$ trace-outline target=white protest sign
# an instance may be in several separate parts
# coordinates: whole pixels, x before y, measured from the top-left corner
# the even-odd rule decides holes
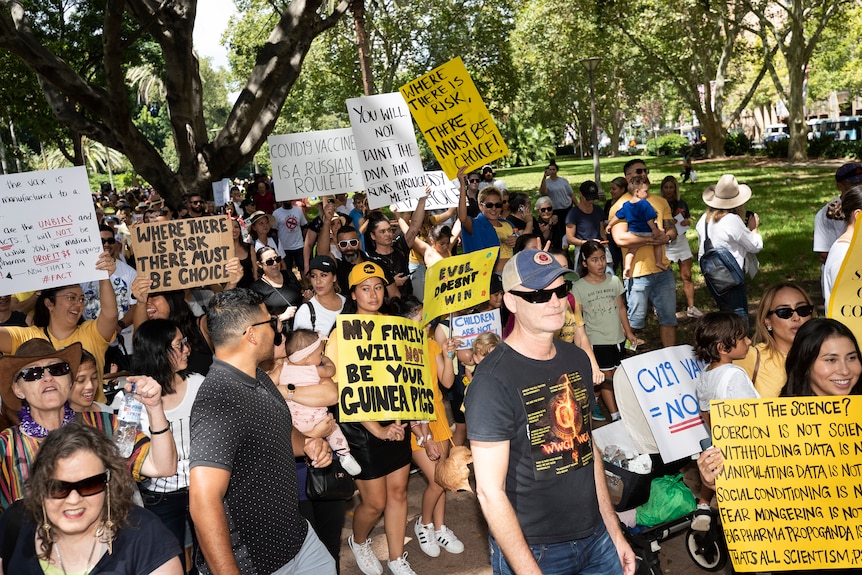
[[[649,352],[623,360],[621,364],[631,384],[665,462],[676,461],[701,451],[700,440],[709,437],[708,432],[703,422],[695,392],[695,382],[705,367],[695,358],[691,345],[681,345]]]
[[[219,207],[227,205],[229,202],[229,192],[231,185],[231,181],[229,178],[225,178],[217,182],[212,182],[212,187],[215,206]]]
[[[373,209],[424,195],[426,182],[410,113],[401,93],[391,93],[350,99],[346,102],[354,135],[369,207]]]
[[[268,140],[274,191],[277,200],[284,201],[359,191],[363,186],[362,176],[359,172],[359,163],[353,131],[349,128],[270,136]]]
[[[425,171],[426,183],[431,189],[431,193],[426,201],[425,210],[446,209],[452,207],[457,207],[459,199],[460,189],[457,180],[449,180],[445,175],[443,171]],[[390,208],[393,211],[404,212],[411,212],[415,210],[418,202],[418,198],[411,198],[411,199],[391,205]]]
[[[454,317],[452,327],[452,337],[461,339],[463,344],[457,349],[471,349],[474,341],[479,334],[488,332],[497,334],[502,340],[501,317],[499,308],[490,311],[473,314]]]
[[[0,294],[3,295],[69,285],[108,278],[107,272],[95,270],[99,254],[103,251],[85,167],[79,167],[20,173],[0,176]]]

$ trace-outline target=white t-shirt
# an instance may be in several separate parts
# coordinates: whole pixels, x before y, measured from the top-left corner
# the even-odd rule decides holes
[[[255,254],[261,247],[267,246],[275,250],[278,255],[283,258],[285,257],[285,253],[280,241],[277,243],[274,238],[267,236],[267,241],[265,245],[260,239],[255,240],[254,248]]]
[[[842,220],[833,220],[826,217],[828,204],[820,209],[815,216],[814,223],[813,252],[828,253],[835,242],[844,232],[846,222]],[[835,198],[834,201],[840,198]]]
[[[714,249],[725,248],[733,255],[741,269],[745,269],[745,257],[747,253],[757,254],[763,249],[763,240],[759,233],[754,232],[748,229],[742,219],[735,214],[729,213],[716,222],[708,220],[706,215],[700,218],[696,225],[697,232],[700,239],[699,258],[703,256],[706,239],[706,228],[708,224],[708,237]]]
[[[709,400],[749,399],[760,398],[759,394],[754,387],[746,371],[733,363],[721,365],[714,369],[704,371],[696,382],[696,395],[701,411],[710,411]]]
[[[128,313],[130,306],[137,303],[132,294],[131,286],[137,275],[136,270],[121,260],[117,260],[115,272],[109,278],[113,287],[117,303],[119,318],[121,319]],[[85,320],[93,320],[98,318],[100,311],[100,296],[99,281],[91,281],[80,284],[85,298],[85,307],[82,315]],[[121,331],[126,354],[133,354],[133,326],[129,325]],[[118,339],[111,343],[112,347],[118,345]]]
[[[314,325],[312,326],[310,310],[307,304],[300,305],[295,314],[293,326],[294,329],[308,329],[315,330],[323,336],[328,337],[331,330],[335,323],[336,317],[342,310],[347,299],[340,294],[337,294],[342,303],[341,309],[337,311],[329,310],[319,303],[316,297],[312,298],[309,302],[314,307],[315,317]]]
[[[287,209],[280,207],[273,212],[276,223],[275,227],[278,233],[280,247],[284,250],[298,250],[304,248],[304,240],[301,227],[307,225],[307,221],[301,209],[291,204],[291,208]]]
[[[849,250],[850,242],[846,240],[836,240],[828,251],[828,256],[823,268],[821,285],[824,298],[824,302],[828,309],[830,296],[842,264]]]

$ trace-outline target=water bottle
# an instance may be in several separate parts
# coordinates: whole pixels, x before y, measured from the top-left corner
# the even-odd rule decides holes
[[[124,397],[122,405],[118,413],[118,427],[116,432],[115,441],[121,457],[128,458],[132,453],[139,427],[143,406],[143,404],[135,398],[132,392],[124,391]]]

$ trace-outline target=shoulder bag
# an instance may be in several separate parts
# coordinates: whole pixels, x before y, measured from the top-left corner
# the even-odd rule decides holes
[[[705,221],[704,255],[700,257],[699,262],[702,274],[709,285],[718,295],[724,295],[740,285],[744,285],[744,273],[731,253],[726,248],[714,248],[708,236],[709,221]]]

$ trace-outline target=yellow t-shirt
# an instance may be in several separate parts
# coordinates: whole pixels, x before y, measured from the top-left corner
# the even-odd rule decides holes
[[[513,257],[513,249],[505,245],[504,240],[513,235],[514,229],[508,221],[502,219],[497,221],[502,225],[498,226],[493,226],[499,240],[500,246],[499,259],[504,260],[509,259]]]
[[[762,398],[774,398],[779,397],[787,381],[785,365],[786,355],[776,351],[772,353],[764,342],[755,346],[751,346],[745,358],[732,362],[745,370],[754,383],[755,388]],[[760,358],[756,376],[754,372],[757,361],[758,351]]]
[[[632,277],[639,277],[661,272],[662,270],[656,266],[653,247],[652,245],[645,245],[638,249],[633,260],[632,271]],[[660,229],[664,229],[664,220],[674,220],[669,205],[664,198],[653,193],[649,193],[647,200],[657,213],[656,224]],[[612,207],[609,213],[613,217],[624,203],[632,198],[631,194],[624,193]],[[663,258],[664,264],[669,267],[670,263],[665,254]]]

